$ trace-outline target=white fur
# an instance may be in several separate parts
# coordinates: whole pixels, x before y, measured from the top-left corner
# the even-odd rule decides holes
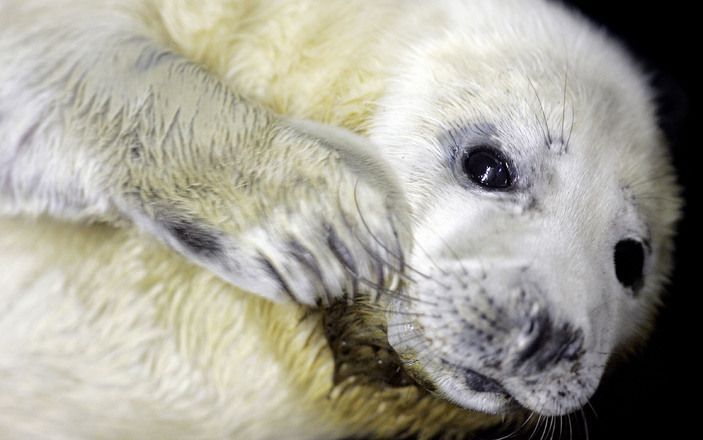
[[[326,438],[362,435],[391,437],[400,433],[464,432],[496,423],[499,418],[446,405],[443,398],[470,410],[504,412],[509,404],[503,393],[474,391],[465,382],[465,368],[495,379],[519,404],[548,416],[579,409],[593,393],[612,353],[626,351],[647,333],[670,265],[671,239],[680,204],[646,80],[624,51],[579,16],[547,1],[506,1],[274,2],[46,1],[0,1],[0,228],[0,436],[31,438]],[[403,295],[383,298],[389,324],[388,339],[412,372],[438,385],[436,401],[355,385],[349,395],[337,394],[331,380],[334,363],[318,321],[306,317],[303,307],[270,303],[246,292],[284,301],[281,283],[261,261],[262,254],[284,279],[300,304],[326,304],[350,289],[352,279],[325,243],[323,221],[342,226],[350,217],[354,226],[339,232],[364,277],[375,275],[369,245],[394,267],[401,244],[408,257]],[[548,367],[512,366],[530,339],[523,320],[540,313],[583,334],[583,355]],[[452,165],[452,153],[472,144],[494,142],[516,164],[518,192],[486,192],[462,180]],[[648,241],[643,288],[636,294],[620,285],[613,268],[613,246],[627,237]],[[169,229],[169,215],[185,215],[204,234],[218,238],[224,257],[213,259],[193,251]],[[284,245],[291,235],[315,252],[323,273],[319,280],[290,258]],[[126,152],[135,132],[156,167],[134,166]],[[91,100],[86,114],[68,104],[73,92],[104,99],[106,110]],[[355,135],[298,118],[340,125],[367,135],[379,151]],[[142,60],[140,55],[175,49],[161,64]],[[183,55],[206,66],[210,71],[178,67]],[[494,368],[476,348],[479,344],[503,364]],[[145,83],[156,90],[152,95],[141,94]],[[103,224],[67,224],[84,219]],[[119,122],[105,123],[105,111]],[[272,110],[296,119],[279,118]]]

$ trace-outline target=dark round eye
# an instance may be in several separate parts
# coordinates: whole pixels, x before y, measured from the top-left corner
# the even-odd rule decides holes
[[[463,159],[463,170],[471,181],[480,186],[491,189],[505,189],[511,186],[512,180],[507,162],[499,152],[490,148],[478,148],[468,152]]]
[[[626,239],[620,241],[616,244],[614,254],[615,272],[618,280],[624,286],[636,290],[640,288],[642,284],[645,255],[644,247],[640,241],[633,239]]]

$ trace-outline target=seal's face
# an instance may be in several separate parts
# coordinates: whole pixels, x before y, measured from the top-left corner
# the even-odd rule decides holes
[[[595,390],[612,353],[629,346],[648,327],[668,265],[672,228],[679,208],[672,173],[656,125],[647,90],[638,73],[620,60],[601,75],[593,65],[624,55],[608,46],[597,60],[562,56],[530,47],[487,53],[457,39],[432,41],[416,51],[389,88],[371,135],[402,178],[413,212],[415,245],[407,264],[408,281],[401,295],[388,295],[388,338],[410,374],[435,388],[436,393],[464,407],[490,412],[504,412],[516,403],[544,415],[566,414],[583,406]]]

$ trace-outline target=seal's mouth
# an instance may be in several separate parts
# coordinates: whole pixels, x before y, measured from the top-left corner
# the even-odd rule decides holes
[[[510,395],[500,383],[488,377],[467,368],[463,368],[464,377],[468,388],[475,392],[500,394],[510,399]]]
[[[358,384],[372,385],[379,388],[415,387],[425,393],[440,394],[434,381],[430,380],[418,364],[401,358],[388,342],[386,323],[373,306],[360,301],[352,304],[339,302],[326,309],[323,315],[324,330],[334,357],[335,365],[333,380],[336,386],[352,378]],[[516,402],[499,382],[470,369],[461,367],[461,372],[467,387],[476,393],[495,396],[501,402]],[[508,407],[515,406],[509,403]]]

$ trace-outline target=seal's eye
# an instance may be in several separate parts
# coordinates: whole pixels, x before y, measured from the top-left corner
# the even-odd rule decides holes
[[[640,241],[633,239],[626,239],[618,242],[615,247],[614,257],[615,267],[615,272],[618,280],[623,286],[637,290],[642,284],[645,255],[644,247]]]
[[[490,189],[505,189],[510,187],[512,183],[512,179],[507,161],[503,157],[498,151],[492,148],[486,148],[480,147],[467,152],[463,159],[463,170],[471,181],[483,187]]]

